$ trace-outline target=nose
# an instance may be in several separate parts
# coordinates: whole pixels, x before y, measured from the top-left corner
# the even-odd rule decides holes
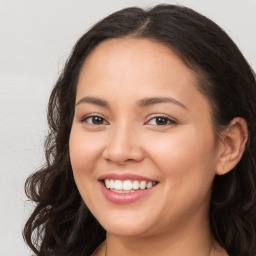
[[[113,128],[109,135],[108,142],[103,152],[103,156],[107,161],[118,164],[119,165],[125,165],[126,163],[134,161],[135,162],[139,162],[143,160],[144,156],[144,151],[140,144],[139,134],[135,130],[137,129],[132,129],[132,128],[125,125],[121,126],[123,127],[117,127]]]

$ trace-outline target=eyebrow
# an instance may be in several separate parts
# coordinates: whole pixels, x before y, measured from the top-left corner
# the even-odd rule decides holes
[[[152,98],[148,98],[142,99],[138,101],[138,106],[141,107],[145,107],[151,105],[163,103],[172,103],[177,105],[187,110],[188,110],[186,106],[180,102],[172,98],[168,97],[154,97]]]
[[[172,103],[177,105],[187,110],[188,110],[186,106],[180,102],[172,98],[168,97],[151,97],[153,98],[148,98],[142,99],[137,102],[137,106],[142,107],[146,107],[152,105],[163,103]],[[109,108],[109,106],[108,102],[102,99],[97,98],[93,97],[84,97],[77,102],[76,105],[77,106],[82,103],[89,103],[103,107]]]
[[[81,99],[76,103],[76,107],[77,106],[82,103],[89,103],[97,105],[104,107],[109,108],[109,104],[104,100],[98,98],[90,97],[85,97]]]

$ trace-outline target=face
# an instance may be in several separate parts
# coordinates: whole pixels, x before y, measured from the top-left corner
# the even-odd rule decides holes
[[[70,156],[75,180],[81,196],[93,214],[109,233],[127,236],[144,236],[168,232],[189,223],[203,225],[203,219],[207,220],[212,181],[216,173],[218,150],[211,121],[210,108],[207,100],[197,89],[197,79],[191,70],[168,48],[162,44],[143,39],[122,38],[104,41],[87,57],[81,70],[77,88],[75,112],[70,138]]]

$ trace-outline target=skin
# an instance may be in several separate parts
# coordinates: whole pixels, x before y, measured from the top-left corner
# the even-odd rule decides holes
[[[70,157],[76,183],[83,200],[107,232],[107,255],[115,256],[120,255],[168,255],[177,256],[228,255],[212,238],[208,218],[212,183],[215,175],[227,173],[240,159],[246,139],[246,123],[241,119],[237,118],[226,132],[222,140],[218,141],[213,130],[209,102],[197,89],[198,82],[193,72],[168,48],[162,44],[143,39],[124,38],[104,41],[92,51],[85,61],[80,73],[77,89],[75,113],[70,138]],[[132,203],[120,205],[107,200],[103,194],[98,180],[100,176],[109,173],[131,173],[140,175],[159,182],[148,195]],[[139,101],[154,97],[169,97],[177,102],[166,102],[150,104],[145,106],[138,106]],[[105,101],[109,107],[101,106],[96,102],[85,102],[84,97],[91,97]],[[93,255],[105,255],[106,243],[104,242]],[[160,116],[164,116],[165,125],[159,125],[155,119]],[[90,116],[102,117],[98,123]],[[238,141],[235,145],[235,137]],[[231,152],[234,156],[230,157]]]

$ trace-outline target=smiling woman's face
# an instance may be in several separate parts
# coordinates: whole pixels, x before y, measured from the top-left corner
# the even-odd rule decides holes
[[[218,148],[211,121],[210,108],[206,98],[197,89],[197,81],[195,76],[171,50],[164,45],[144,39],[132,39],[125,38],[109,40],[101,43],[86,59],[81,71],[77,89],[75,113],[70,138],[70,157],[76,183],[83,199],[93,214],[108,232],[119,235],[138,236],[143,236],[172,231],[187,224],[194,225],[205,225],[207,221],[212,182],[216,173],[218,158]]]

